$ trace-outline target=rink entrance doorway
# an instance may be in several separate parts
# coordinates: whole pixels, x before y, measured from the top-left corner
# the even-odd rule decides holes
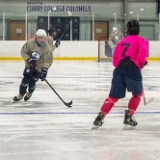
[[[94,26],[94,40],[98,40],[99,38],[105,36],[103,37],[108,37],[108,31],[109,25],[107,24],[110,24],[106,21],[95,21]]]
[[[21,20],[14,20],[10,21],[10,40],[25,40],[25,21]]]

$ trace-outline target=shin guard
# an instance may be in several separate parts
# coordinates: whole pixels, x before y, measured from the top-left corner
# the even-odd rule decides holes
[[[142,92],[137,96],[132,95],[131,99],[129,100],[128,107],[129,113],[132,115],[134,115],[134,113],[137,109],[140,103],[142,95],[143,95],[143,92]]]
[[[104,102],[101,108],[101,112],[102,112],[105,117],[110,111],[114,105],[118,100],[117,98],[112,98],[114,97],[109,96]]]

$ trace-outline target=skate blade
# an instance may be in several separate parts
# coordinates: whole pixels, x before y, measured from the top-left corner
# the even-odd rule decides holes
[[[12,103],[18,103],[20,101],[14,101],[13,99]]]
[[[101,126],[93,125],[91,129],[92,130],[93,130],[97,129]]]
[[[21,102],[22,99],[18,101],[12,100],[12,103],[16,103]]]
[[[123,130],[132,130],[136,128],[136,126],[133,126],[125,124],[123,127]]]

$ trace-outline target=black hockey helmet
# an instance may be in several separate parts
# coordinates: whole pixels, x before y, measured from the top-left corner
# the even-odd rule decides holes
[[[57,31],[53,28],[50,28],[48,31],[48,32],[50,36],[52,35],[54,34],[52,33]]]
[[[126,34],[129,35],[138,35],[140,31],[140,26],[138,20],[132,19],[133,20],[128,20],[126,26]]]

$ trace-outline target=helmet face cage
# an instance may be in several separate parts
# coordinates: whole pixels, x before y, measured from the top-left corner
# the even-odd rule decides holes
[[[140,31],[140,26],[138,20],[133,20],[135,19],[131,20],[128,20],[126,26],[126,34],[129,35],[138,35]]]
[[[36,31],[36,40],[39,46],[42,47],[44,45],[46,38],[47,35],[45,30],[41,29],[38,29],[37,33]]]

